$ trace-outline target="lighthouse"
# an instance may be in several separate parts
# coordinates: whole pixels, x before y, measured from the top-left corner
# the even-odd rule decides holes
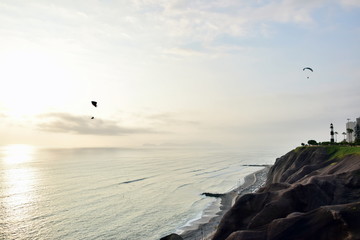
[[[330,132],[331,137],[330,142],[333,143],[334,143],[334,136],[333,125],[331,122],[330,127],[331,131]]]

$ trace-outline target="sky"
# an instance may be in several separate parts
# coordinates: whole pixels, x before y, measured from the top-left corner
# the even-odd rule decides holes
[[[244,147],[279,146],[293,148],[309,140],[330,141],[330,122],[338,133],[337,140],[342,140],[346,122],[360,117],[360,1],[356,0],[120,0],[26,0],[0,0],[0,145],[23,144],[45,147],[169,147],[173,146]],[[98,108],[93,107],[90,101],[98,101]],[[310,66],[314,71],[302,70]]]

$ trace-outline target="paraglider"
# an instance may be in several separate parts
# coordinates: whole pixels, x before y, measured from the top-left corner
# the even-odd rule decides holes
[[[95,101],[91,101],[91,104],[95,107],[97,107],[97,102]],[[91,117],[91,119],[94,119],[94,117]]]
[[[308,70],[312,72],[313,72],[313,69],[309,67],[305,67],[304,69],[303,67],[303,71]],[[309,79],[309,76],[306,77]]]
[[[311,71],[312,73],[313,71],[313,69],[309,67],[305,67],[304,69],[303,67],[303,71],[305,71],[307,69]]]

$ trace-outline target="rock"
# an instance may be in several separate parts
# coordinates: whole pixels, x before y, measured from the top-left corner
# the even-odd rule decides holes
[[[161,240],[182,240],[184,239],[180,236],[174,233],[171,234],[160,239]]]
[[[253,231],[245,230],[233,232],[226,240],[265,240],[296,239],[320,240],[337,239],[347,239],[351,240],[360,239],[360,228],[358,227],[360,223],[360,202],[352,204],[328,206],[322,207],[307,213],[303,213],[291,214],[287,217],[274,220],[267,226]]]
[[[220,198],[224,196],[226,194],[214,193],[205,192],[200,195],[203,195],[207,197],[211,197]]]

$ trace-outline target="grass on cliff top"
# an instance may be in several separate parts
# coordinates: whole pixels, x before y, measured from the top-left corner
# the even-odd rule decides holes
[[[295,152],[297,152],[301,150],[303,150],[310,147],[313,148],[319,147],[321,148],[325,148],[330,158],[329,159],[329,160],[340,159],[348,155],[355,154],[360,155],[360,146],[346,146],[336,145],[332,145],[330,146],[311,146],[299,147],[295,149]]]
[[[327,151],[327,152],[331,158],[330,158],[331,160],[336,159],[340,159],[348,155],[355,154],[360,155],[360,146],[327,146],[325,147]]]

